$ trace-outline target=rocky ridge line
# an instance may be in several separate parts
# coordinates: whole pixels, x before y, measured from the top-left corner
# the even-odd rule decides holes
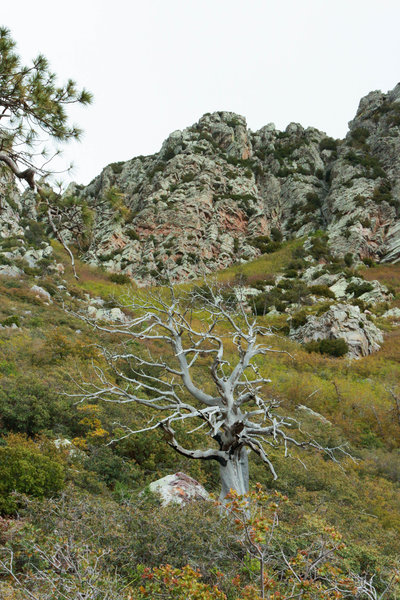
[[[88,186],[70,185],[65,195],[86,205],[92,216],[91,224],[81,223],[85,230],[84,259],[91,263],[104,266],[106,270],[124,274],[142,285],[152,284],[161,276],[168,276],[174,281],[188,280],[256,257],[262,253],[273,251],[282,239],[306,236],[320,230],[326,231],[331,252],[339,256],[352,255],[355,260],[397,262],[400,258],[400,83],[390,93],[372,92],[362,99],[345,140],[334,140],[315,128],[290,123],[283,133],[270,124],[255,132],[248,130],[244,117],[228,112],[207,113],[194,125],[170,135],[156,154],[109,165]],[[35,216],[30,193],[19,196],[15,189],[0,193],[2,212],[1,238],[24,236]]]

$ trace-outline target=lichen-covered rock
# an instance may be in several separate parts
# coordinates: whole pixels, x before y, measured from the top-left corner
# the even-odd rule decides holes
[[[383,318],[394,319],[400,319],[400,308],[395,307],[386,311],[382,316]]]
[[[372,92],[362,99],[345,140],[335,140],[313,127],[304,128],[299,123],[290,123],[284,131],[279,131],[271,123],[255,132],[248,130],[245,117],[225,111],[206,114],[190,127],[170,134],[156,154],[109,165],[87,186],[71,184],[65,192],[65,199],[76,199],[75,221],[84,231],[79,246],[85,260],[94,265],[102,265],[107,271],[126,273],[140,285],[152,284],[167,277],[174,282],[193,279],[240,262],[251,260],[266,249],[259,239],[302,237],[321,229],[326,232],[331,252],[342,257],[350,253],[356,263],[364,259],[387,262],[400,261],[400,84],[388,93]],[[12,255],[11,261],[22,259],[33,269],[40,262],[33,251],[42,251],[37,242],[32,249],[25,243],[32,233],[24,221],[36,219],[35,197],[30,191],[21,196],[10,178],[0,180],[0,239],[16,237],[22,244]],[[338,289],[345,284],[326,274],[316,285],[335,285]],[[65,240],[75,242],[70,232],[64,230]]]
[[[36,297],[41,299],[49,303],[52,303],[52,301],[50,293],[46,290],[40,286],[36,285],[31,286],[31,290],[35,295]]]
[[[85,259],[94,264],[102,264],[107,270],[127,273],[140,284],[153,283],[159,275],[167,275],[175,281],[193,278],[228,266],[237,261],[250,260],[260,254],[260,248],[252,241],[259,236],[270,236],[273,229],[283,235],[302,235],[322,225],[321,207],[328,188],[321,174],[331,158],[320,153],[319,144],[326,135],[313,128],[304,129],[299,124],[290,124],[283,134],[271,126],[254,133],[248,130],[244,118],[233,113],[222,112],[205,115],[193,126],[170,135],[158,154],[108,166],[88,187],[74,191],[89,204],[96,214],[90,246]]]
[[[6,238],[21,235],[24,233],[20,223],[21,203],[20,195],[11,175],[7,171],[3,171],[0,176],[0,238]]]
[[[290,329],[290,337],[296,341],[303,343],[325,339],[344,339],[349,347],[348,355],[353,358],[357,358],[368,355],[379,350],[380,345],[383,341],[383,337],[382,333],[360,310],[358,306],[343,304],[338,304],[333,306],[321,316],[316,316],[312,315],[308,316],[305,324],[295,329]]]
[[[354,298],[357,298],[368,304],[373,304],[385,302],[390,300],[394,297],[389,291],[387,287],[376,280],[370,281],[366,281],[359,277],[354,277],[346,278],[340,273],[338,278],[334,283],[329,286],[334,293],[337,299],[345,299],[350,300]]]
[[[129,320],[128,316],[119,308],[117,307],[109,309],[102,308],[98,308],[90,304],[87,309],[87,313],[89,318],[94,320],[124,323],[127,323]]]
[[[150,484],[149,489],[152,493],[156,493],[160,496],[162,504],[166,505],[171,502],[179,504],[187,504],[193,501],[209,499],[209,494],[199,482],[182,472],[177,472],[177,473],[164,477]]]
[[[356,116],[349,124],[349,132],[338,148],[338,157],[332,168],[330,189],[326,199],[326,210],[331,247],[337,255],[343,255],[349,252],[359,257],[394,262],[400,258],[400,233],[398,222],[400,202],[400,83],[394,89],[386,94],[379,92],[372,92],[361,100]]]
[[[0,265],[0,276],[15,278],[19,277],[23,275],[23,271],[17,267],[13,265]]]
[[[341,256],[351,253],[356,260],[370,258],[374,260],[395,261],[400,257],[400,232],[398,216],[400,181],[399,90],[399,85],[390,93],[373,92],[363,99],[345,141],[333,140],[317,129],[291,122],[283,133],[270,124],[255,132],[248,131],[244,117],[228,112],[207,113],[195,124],[182,131],[175,131],[166,140],[157,154],[110,165],[85,188],[74,188],[74,194],[87,201],[96,215],[86,260],[94,264],[102,264],[107,270],[127,273],[140,284],[153,283],[160,275],[176,281],[190,279],[224,268],[237,261],[250,260],[260,254],[260,247],[253,243],[256,236],[270,236],[273,229],[284,237],[303,236],[321,228],[327,231],[332,252]]]

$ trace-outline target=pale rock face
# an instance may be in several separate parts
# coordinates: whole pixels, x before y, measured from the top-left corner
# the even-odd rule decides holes
[[[387,310],[382,316],[385,318],[396,319],[400,319],[400,308],[394,307],[394,308]]]
[[[19,224],[21,208],[21,199],[17,188],[10,175],[5,173],[0,176],[0,238],[6,238],[23,234],[23,229]]]
[[[251,301],[251,298],[259,295],[260,294],[260,290],[247,286],[235,286],[232,290],[236,298],[239,302]]]
[[[295,340],[301,343],[305,343],[322,339],[343,339],[349,344],[349,357],[353,358],[357,358],[368,355],[379,350],[380,345],[383,341],[383,337],[382,333],[373,323],[369,321],[365,314],[361,313],[358,306],[342,304],[338,304],[333,306],[325,313],[319,317],[315,316],[308,316],[306,324],[290,332],[290,337]]]
[[[101,264],[109,271],[126,273],[140,285],[153,284],[160,275],[178,281],[191,279],[257,256],[260,252],[250,238],[269,235],[275,227],[286,237],[307,235],[318,229],[327,230],[332,251],[338,255],[353,254],[355,259],[371,258],[377,261],[395,261],[400,259],[400,232],[396,204],[400,196],[400,126],[396,106],[399,102],[398,86],[390,93],[372,92],[362,100],[346,139],[342,141],[327,140],[326,134],[312,127],[306,128],[291,122],[283,133],[270,124],[253,133],[248,129],[244,117],[231,112],[217,112],[205,115],[191,127],[171,133],[157,154],[110,165],[86,187],[73,189],[74,193],[87,201],[96,214],[91,244],[84,258],[93,264]],[[107,200],[107,192],[112,186],[119,191],[128,215],[121,216],[118,208]]]
[[[125,323],[129,322],[129,318],[123,312],[120,308],[114,308],[110,309],[98,308],[90,304],[87,309],[88,318],[101,321],[107,321],[117,323]]]
[[[35,293],[36,297],[46,301],[47,302],[52,304],[52,300],[50,295],[48,291],[41,287],[37,285],[33,285],[30,290]]]
[[[272,123],[255,132],[249,130],[244,117],[227,111],[206,114],[190,127],[171,133],[158,153],[108,165],[88,186],[71,185],[66,192],[86,202],[94,214],[94,223],[89,235],[90,245],[84,255],[84,259],[109,271],[126,273],[139,285],[155,284],[160,276],[176,282],[195,278],[256,257],[261,253],[253,239],[258,236],[269,236],[274,228],[285,238],[306,236],[320,229],[327,231],[331,251],[340,257],[351,252],[356,262],[368,258],[378,262],[396,262],[400,260],[400,84],[390,92],[373,91],[361,100],[357,113],[344,140],[333,140],[317,129],[290,122],[285,131],[278,131]],[[6,178],[0,181],[0,238],[24,235],[22,214],[29,219],[36,218],[34,194],[28,192],[20,196],[12,181]],[[25,259],[31,267],[38,262],[32,249],[25,248]],[[326,285],[344,285],[325,276]],[[109,198],[111,188],[114,192],[114,200]]]
[[[15,278],[19,277],[23,275],[23,271],[15,266],[11,265],[0,265],[0,276]]]
[[[164,506],[170,503],[170,502],[183,505],[198,500],[209,500],[209,494],[196,480],[181,472],[179,472],[167,476],[151,483],[149,486],[150,491],[159,495]]]
[[[330,235],[331,246],[338,255],[350,252],[363,258],[369,257],[379,261],[394,262],[400,258],[400,232],[398,227],[400,180],[400,124],[397,86],[385,95],[381,92],[372,92],[360,101],[356,117],[349,124],[350,131],[338,150],[338,158],[333,167],[331,186],[326,200],[329,217],[328,231]]]
[[[93,239],[85,258],[93,264],[101,264],[110,271],[123,271],[143,285],[154,282],[158,274],[167,274],[175,281],[188,279],[224,268],[239,260],[251,260],[261,253],[251,242],[252,237],[269,235],[272,227],[289,231],[296,222],[299,236],[321,224],[319,205],[326,194],[326,185],[314,173],[316,168],[322,171],[328,159],[321,156],[318,145],[325,134],[292,123],[282,135],[271,125],[255,133],[248,131],[244,117],[232,113],[222,112],[202,116],[198,123],[182,131],[173,132],[164,143],[159,153],[153,156],[137,158],[118,166],[110,165],[87,187],[78,192],[96,212]],[[125,204],[131,213],[129,224],[116,218],[115,210],[106,199],[106,190],[113,186],[117,187],[123,195]],[[308,205],[307,194],[314,194],[314,204]],[[298,209],[292,210],[297,201]],[[293,156],[285,156],[293,150]]]
[[[359,299],[367,303],[375,304],[391,300],[393,296],[386,287],[376,280],[366,282],[373,287],[370,291],[365,292],[359,296]],[[347,292],[348,286],[352,284],[358,285],[362,285],[366,283],[365,280],[358,277],[345,278],[339,275],[339,279],[332,285],[327,284],[334,293],[337,299],[341,300],[354,298],[354,293]],[[315,281],[319,283],[323,279],[323,276]]]
[[[27,263],[29,267],[34,268],[37,264],[37,262],[43,258],[43,252],[42,250],[30,249],[23,255],[22,259]]]
[[[31,191],[25,192],[21,195],[10,174],[6,171],[0,175],[0,274],[12,277],[23,275],[23,270],[16,267],[15,262],[23,260],[29,268],[36,268],[42,259],[51,259],[53,252],[51,245],[44,241],[39,249],[28,241],[29,222],[37,219],[35,195]],[[49,268],[57,269],[57,265],[53,263]],[[2,265],[1,262],[11,263]]]
[[[341,278],[337,280],[334,284],[330,286],[331,291],[334,293],[336,298],[338,299],[342,299],[346,297],[346,291],[348,284],[348,280],[342,277]]]
[[[66,438],[58,438],[53,441],[54,446],[58,449],[62,450],[66,450],[68,451],[68,455],[72,457],[80,456],[84,457],[84,452],[75,447],[71,441]]]

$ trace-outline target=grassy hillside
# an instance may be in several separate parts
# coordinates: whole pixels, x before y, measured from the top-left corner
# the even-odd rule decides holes
[[[160,508],[156,500],[137,496],[150,481],[180,469],[196,478],[210,491],[218,494],[218,472],[215,464],[182,458],[167,446],[158,431],[147,432],[116,444],[106,445],[115,435],[115,421],[136,427],[149,415],[131,405],[76,403],[77,383],[93,379],[94,365],[105,365],[97,345],[116,348],[122,339],[117,335],[100,334],[73,314],[84,306],[85,294],[102,297],[110,305],[138,291],[127,285],[114,284],[106,273],[78,262],[79,281],[74,279],[67,263],[64,276],[25,276],[20,279],[1,278],[0,287],[0,381],[0,453],[0,508],[6,520],[0,531],[1,542],[19,552],[21,577],[29,566],[29,544],[54,544],[54,532],[43,515],[50,510],[52,527],[59,527],[59,536],[73,535],[81,545],[91,526],[93,553],[108,545],[116,554],[103,572],[110,573],[110,564],[130,585],[136,581],[142,564],[152,567],[168,561],[179,567],[192,560],[210,581],[214,581],[212,558],[199,560],[211,528],[217,538],[219,526],[211,511],[194,507],[181,511]],[[303,423],[304,430],[327,446],[346,444],[348,454],[336,464],[319,452],[297,450],[285,458],[281,450],[271,450],[279,477],[275,483],[265,465],[251,453],[250,475],[252,483],[259,482],[267,489],[276,489],[288,495],[291,504],[281,518],[293,538],[314,519],[336,527],[344,536],[348,545],[343,558],[353,571],[382,574],[400,554],[400,328],[386,323],[385,341],[380,352],[356,361],[310,353],[284,335],[285,314],[273,317],[259,317],[264,324],[276,328],[272,346],[287,353],[267,354],[258,364],[261,373],[272,380],[264,394],[280,400],[282,409]],[[300,241],[289,242],[277,252],[247,264],[231,268],[217,275],[222,284],[233,280],[238,273],[251,280],[266,279],[285,269]],[[392,285],[396,294],[394,305],[400,302],[400,265],[386,265],[363,270],[364,277]],[[139,517],[146,545],[121,547],[120,539],[134,531],[138,540]],[[5,465],[6,455],[9,464],[23,460],[29,485],[19,480]],[[78,450],[57,449],[52,441],[59,438],[72,440]],[[205,359],[195,375],[205,387],[209,386]],[[31,290],[33,284],[46,288],[51,296],[51,303]],[[53,469],[58,475],[49,482],[40,479],[40,473]],[[225,547],[221,569],[233,564]],[[59,259],[63,258],[62,250],[56,243],[54,247]],[[227,343],[229,357],[233,357],[234,345]],[[173,537],[181,539],[179,548],[174,547]],[[9,590],[9,578],[4,577],[4,590]],[[15,489],[25,496],[11,495]],[[54,496],[54,500],[41,500],[46,496]],[[193,445],[201,439],[195,434]],[[182,534],[190,529],[194,536]],[[251,570],[244,576],[251,580]]]

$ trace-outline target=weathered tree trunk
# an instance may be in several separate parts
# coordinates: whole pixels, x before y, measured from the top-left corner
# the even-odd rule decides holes
[[[247,452],[245,448],[243,448],[238,452],[233,453],[232,456],[227,459],[226,465],[220,463],[220,470],[221,488],[220,501],[223,501],[231,489],[242,495],[247,493],[249,489],[249,481],[248,458]]]

